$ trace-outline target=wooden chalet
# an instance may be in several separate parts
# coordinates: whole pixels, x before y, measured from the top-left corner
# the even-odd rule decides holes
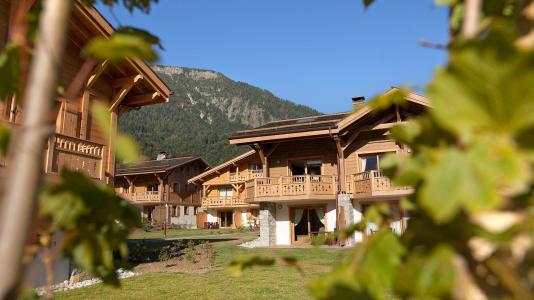
[[[171,92],[167,86],[145,62],[135,59],[129,59],[122,63],[99,62],[93,59],[81,57],[81,51],[89,40],[95,37],[110,37],[114,29],[97,10],[75,1],[68,32],[65,56],[60,76],[60,85],[64,87],[65,93],[57,95],[50,123],[51,127],[55,127],[54,133],[49,139],[47,148],[42,150],[46,153],[43,163],[43,171],[48,174],[56,174],[63,168],[82,171],[96,180],[112,184],[115,172],[115,157],[113,151],[113,140],[100,129],[90,110],[93,102],[100,102],[108,106],[112,132],[116,131],[117,121],[120,115],[130,110],[157,103],[168,102]],[[4,102],[0,102],[0,122],[8,125],[12,128],[15,139],[18,125],[24,116],[24,106],[19,105],[15,97],[11,97]],[[0,0],[0,49],[5,47],[18,0]],[[7,162],[3,156],[0,160],[0,166],[5,166]],[[81,84],[77,83],[73,78],[82,78]]]
[[[197,210],[201,203],[201,195],[199,187],[188,184],[187,180],[210,168],[209,164],[201,158],[196,156],[190,157],[165,158],[164,154],[159,154],[156,160],[143,161],[117,167],[115,179],[115,189],[118,194],[140,208],[144,219],[151,222],[174,224],[189,228],[195,228],[197,224]]]
[[[259,178],[263,176],[262,164],[256,151],[252,150],[209,170],[192,178],[188,182],[194,186],[201,186],[202,207],[206,212],[200,215],[199,222],[205,227],[220,227],[227,228],[254,227],[259,224],[258,215],[259,204],[246,202],[245,183],[249,180]]]
[[[53,180],[63,168],[81,171],[97,181],[104,183],[112,184],[115,173],[115,158],[113,150],[113,134],[116,130],[118,118],[127,111],[158,103],[168,102],[171,92],[168,87],[145,62],[135,59],[129,59],[121,63],[100,62],[90,58],[82,58],[81,51],[90,39],[97,37],[110,37],[114,29],[96,9],[75,1],[68,27],[65,56],[60,72],[60,85],[64,88],[65,94],[57,94],[49,123],[52,133],[44,150],[43,170],[47,180]],[[12,130],[12,142],[17,143],[17,133],[26,111],[32,107],[25,107],[13,96],[0,102],[0,124],[9,126]],[[4,49],[14,22],[18,0],[0,0],[0,49]],[[100,102],[109,107],[111,134],[106,134],[99,127],[90,110],[93,102]],[[27,271],[28,276],[27,280],[37,286],[45,284],[45,271],[39,259],[34,259]],[[69,279],[71,266],[67,259],[54,261],[54,275],[56,282]],[[0,186],[4,183],[3,177],[7,175],[5,166],[9,164],[5,157],[0,157]],[[29,241],[34,243],[37,238],[32,234]],[[82,79],[75,82],[75,78]]]
[[[407,215],[399,208],[399,199],[413,192],[411,188],[394,186],[389,178],[380,171],[380,163],[383,156],[388,153],[403,155],[409,154],[410,150],[392,140],[388,133],[391,127],[425,111],[429,106],[426,97],[410,92],[406,97],[406,104],[400,107],[394,106],[382,111],[374,111],[360,98],[353,99],[354,112],[323,115],[272,122],[251,130],[239,131],[229,138],[231,145],[248,145],[254,149],[260,164],[261,174],[250,177],[247,169],[235,169],[234,178],[241,178],[245,181],[244,202],[250,205],[260,205],[260,226],[261,236],[257,244],[262,246],[279,245],[288,245],[308,240],[311,236],[324,234],[360,221],[362,215],[369,207],[378,203],[390,204],[394,216],[390,223],[391,229],[400,234],[405,228]],[[356,234],[353,240],[357,242],[377,229],[375,224],[368,224],[365,232]],[[392,92],[397,88],[392,88],[388,93]]]

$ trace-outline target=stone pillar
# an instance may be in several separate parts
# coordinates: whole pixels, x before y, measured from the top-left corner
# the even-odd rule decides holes
[[[259,246],[263,247],[267,247],[276,245],[276,205],[273,203],[265,202],[261,202],[260,205],[259,217],[260,221],[260,231]]]
[[[351,200],[349,194],[341,193],[337,195],[338,201],[338,206],[339,212],[338,210],[339,222],[338,220],[339,228],[342,230],[354,223],[354,208]],[[345,242],[348,247],[354,245],[354,236],[347,239]]]

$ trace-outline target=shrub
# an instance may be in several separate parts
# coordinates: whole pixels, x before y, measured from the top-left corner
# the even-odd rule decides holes
[[[187,246],[186,250],[185,255],[186,260],[192,263],[196,263],[197,262],[196,257],[197,259],[197,253],[196,251],[194,242],[191,240],[189,240]]]

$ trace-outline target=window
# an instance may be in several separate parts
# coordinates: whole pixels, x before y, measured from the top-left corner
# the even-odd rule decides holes
[[[256,164],[249,164],[249,170],[253,171],[257,171],[262,169],[262,167],[260,165]]]
[[[146,189],[148,191],[157,192],[158,190],[158,186],[160,185],[153,183],[151,184],[147,184]]]
[[[321,175],[322,160],[308,160],[306,161],[294,161],[290,162],[291,174],[292,176],[305,175]]]
[[[180,187],[179,183],[175,182],[173,184],[173,192],[178,193],[180,192]]]
[[[233,189],[230,187],[222,187],[220,188],[219,189],[219,198],[231,198],[233,195]]]
[[[380,160],[384,155],[384,153],[378,153],[380,154],[376,154],[366,155],[360,156],[361,166],[361,170],[362,172],[374,170],[380,170]]]

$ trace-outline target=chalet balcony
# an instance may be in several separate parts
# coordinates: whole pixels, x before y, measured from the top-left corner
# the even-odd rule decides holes
[[[56,133],[49,138],[45,151],[45,155],[43,163],[43,168],[46,173],[58,173],[64,168],[76,171],[80,171],[94,179],[103,180],[105,175],[105,166],[106,146],[89,141]],[[17,124],[1,121],[2,126],[7,124],[11,129],[14,137],[19,129],[19,125]],[[5,157],[0,155],[0,167],[4,167],[9,164]]]
[[[231,172],[229,176],[229,180],[233,183],[238,182],[242,182],[253,179],[263,177],[263,170],[259,169],[261,170],[249,170],[241,172]]]
[[[276,201],[309,200],[317,199],[318,200],[332,200],[336,199],[337,183],[335,176],[319,175],[302,175],[300,176],[277,177],[263,178],[257,178],[247,181],[245,185],[246,198],[247,202]]]
[[[163,202],[164,196],[163,198],[163,194],[158,191],[147,191],[145,192],[121,193],[119,195],[125,199],[132,202],[137,203],[144,203]]]
[[[202,207],[207,208],[217,208],[230,207],[249,206],[249,204],[245,202],[245,200],[241,198],[241,199],[237,197],[203,197],[202,200]]]
[[[383,174],[382,172],[373,170],[359,173],[347,176],[347,189],[348,193],[352,194],[353,198],[359,199],[360,198],[378,197],[399,196],[404,196],[412,193],[413,189],[409,187],[398,187],[393,185],[391,179]]]

